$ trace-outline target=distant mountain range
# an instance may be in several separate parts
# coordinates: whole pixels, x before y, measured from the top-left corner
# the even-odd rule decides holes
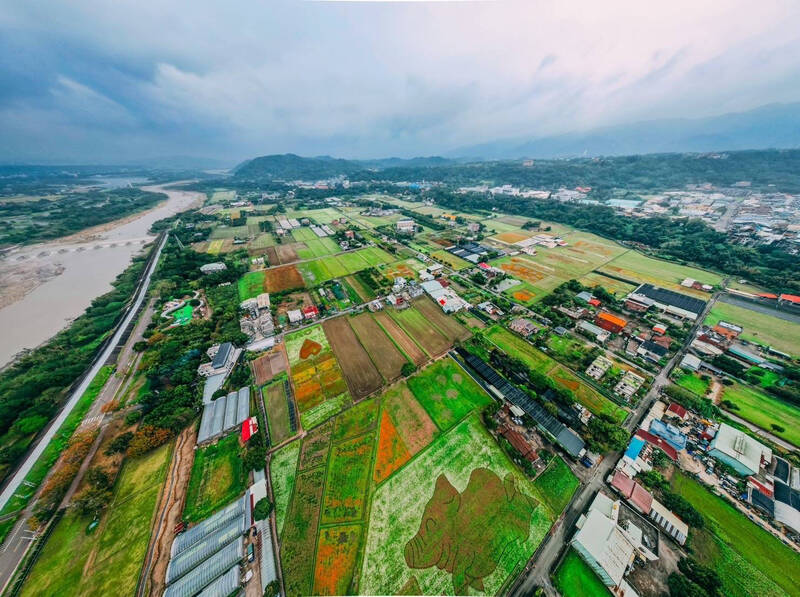
[[[800,147],[800,103],[766,105],[749,111],[695,119],[664,119],[600,128],[584,132],[537,138],[518,138],[498,140],[455,149],[447,153],[448,157],[481,160],[625,155],[657,153],[708,152],[713,151]]]
[[[378,170],[395,167],[432,167],[446,165],[454,162],[441,157],[421,157],[406,159],[396,157],[370,160],[350,160],[335,158],[329,156],[303,157],[293,154],[277,154],[259,157],[243,162],[234,169],[234,175],[240,178],[253,179],[267,178],[284,179],[310,179],[315,180],[344,175],[350,175],[356,172],[373,169]]]

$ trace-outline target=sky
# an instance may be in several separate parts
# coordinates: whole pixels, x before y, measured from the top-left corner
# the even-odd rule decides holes
[[[116,163],[169,156],[209,157],[231,164],[252,156],[287,152],[355,158],[442,154],[462,146],[511,137],[537,137],[660,118],[708,116],[745,110],[772,103],[800,101],[800,2],[776,0],[569,1],[511,0],[414,2],[269,0],[114,0],[3,0],[0,4],[0,161],[19,163]]]

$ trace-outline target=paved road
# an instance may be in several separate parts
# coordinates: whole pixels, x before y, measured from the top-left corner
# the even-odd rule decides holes
[[[123,333],[136,314],[143,301],[156,265],[167,238],[165,235],[140,284],[131,307],[107,346],[96,358],[85,378],[73,391],[64,407],[35,447],[29,454],[3,492],[0,498],[0,509],[18,491],[34,491],[34,488],[27,488],[22,482],[54,435],[98,372],[108,359],[118,344]],[[36,535],[28,529],[28,521],[32,513],[33,499],[5,540],[0,551],[0,587],[4,590],[27,550],[30,543]],[[127,344],[131,345],[136,335],[132,333]],[[140,333],[143,328],[137,326],[136,332]]]
[[[543,587],[547,595],[554,596],[559,594],[550,580],[550,572],[560,555],[571,534],[576,521],[603,485],[604,480],[621,456],[621,452],[607,454],[594,469],[571,502],[561,520],[546,538],[532,566],[529,564],[521,579],[510,592],[516,597],[531,595],[537,586]],[[659,396],[661,389],[669,382],[669,374],[684,356],[704,319],[719,296],[717,292],[708,302],[704,311],[693,326],[684,344],[655,378],[652,386],[623,426],[631,433],[640,423]]]

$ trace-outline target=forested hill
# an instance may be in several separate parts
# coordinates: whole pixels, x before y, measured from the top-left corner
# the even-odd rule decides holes
[[[681,188],[688,184],[709,183],[717,185],[730,185],[743,180],[750,181],[755,188],[768,188],[788,192],[800,192],[800,150],[761,150],[708,154],[665,154],[583,159],[537,160],[531,166],[520,160],[480,162],[468,163],[434,157],[405,160],[396,158],[366,161],[356,161],[324,157],[306,158],[291,154],[263,156],[244,163],[235,170],[235,178],[240,181],[303,180],[317,180],[343,175],[354,181],[426,181],[457,185],[469,185],[478,183],[509,184],[530,188],[555,189],[562,187],[591,186],[597,194],[606,189],[625,188],[634,191],[643,191]]]
[[[237,178],[249,180],[268,180],[272,179],[295,180],[318,180],[342,175],[352,176],[362,172],[362,176],[373,176],[375,172],[390,168],[428,169],[457,163],[441,157],[418,157],[409,159],[397,158],[388,158],[359,161],[333,158],[329,156],[313,157],[303,157],[292,154],[282,154],[258,157],[243,163],[236,168],[234,173]]]

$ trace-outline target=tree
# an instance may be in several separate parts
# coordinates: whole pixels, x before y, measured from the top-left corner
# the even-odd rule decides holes
[[[245,470],[259,470],[264,469],[266,457],[266,449],[259,443],[257,443],[247,448],[243,456],[243,463],[245,467]]]
[[[280,597],[280,586],[278,580],[272,580],[266,587],[264,593],[264,597]]]
[[[707,593],[699,586],[685,576],[674,572],[669,575],[667,582],[670,593],[670,597],[707,597]]]
[[[401,368],[401,374],[403,377],[407,377],[413,374],[417,370],[416,366],[412,363],[407,361]]]
[[[256,503],[254,508],[253,513],[255,520],[263,520],[267,518],[271,513],[273,509],[273,503],[266,497],[261,499]]]
[[[105,490],[110,490],[113,485],[113,480],[110,474],[105,470],[98,466],[88,469],[86,476],[86,481],[93,487]]]
[[[687,577],[706,591],[709,596],[717,596],[722,588],[722,582],[716,571],[709,567],[703,565],[692,558],[681,558],[678,563],[678,569]]]
[[[128,450],[128,455],[133,457],[141,455],[167,442],[172,435],[170,430],[150,425],[142,425],[136,432],[131,440]]]
[[[94,515],[106,508],[110,502],[112,497],[112,493],[110,489],[101,488],[101,487],[92,486],[85,489],[75,500],[73,504],[78,513],[84,516]]]
[[[105,455],[109,456],[116,453],[124,453],[128,448],[134,435],[133,432],[128,431],[116,437],[112,440],[104,451]]]

